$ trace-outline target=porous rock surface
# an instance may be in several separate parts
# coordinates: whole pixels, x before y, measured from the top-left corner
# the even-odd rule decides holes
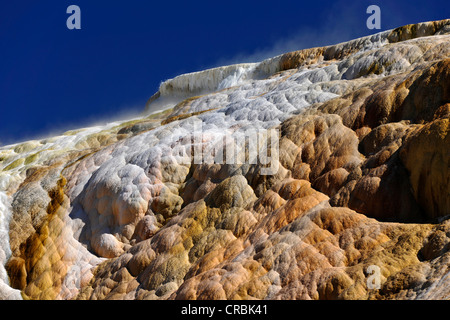
[[[159,91],[148,102],[146,115],[135,119],[67,132],[59,136],[0,147],[0,299],[450,299],[450,125],[450,19],[406,26],[340,44],[288,53],[257,63],[222,67],[180,76],[162,83]],[[244,130],[276,130],[276,141],[271,140],[270,163],[246,161],[224,162],[197,161],[191,150],[207,150],[227,136],[245,142]],[[379,271],[379,287],[369,286],[374,265]],[[199,122],[203,131],[199,139],[194,135]],[[247,161],[250,146],[241,153]]]

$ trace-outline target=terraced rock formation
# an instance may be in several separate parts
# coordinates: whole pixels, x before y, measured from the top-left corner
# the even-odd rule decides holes
[[[148,102],[144,117],[68,132],[61,135],[0,148],[0,299],[450,299],[450,19],[410,25],[340,44],[288,53],[258,63],[227,66],[179,76],[162,83],[160,89]],[[239,153],[242,161],[199,161],[194,150],[206,154],[227,137],[244,147]],[[262,139],[256,151],[265,153],[270,163],[253,159],[247,133],[258,134],[271,131],[277,133],[276,139]],[[373,267],[379,271],[379,287],[369,286]]]

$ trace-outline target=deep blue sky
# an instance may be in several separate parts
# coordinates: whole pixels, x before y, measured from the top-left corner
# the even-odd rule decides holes
[[[393,1],[264,1],[148,1],[48,0],[22,1],[1,1],[0,8],[0,145],[59,133],[75,128],[142,111],[146,101],[159,87],[160,82],[179,74],[231,63],[255,61],[284,52],[315,46],[332,44],[412,23],[450,18],[449,0]],[[372,3],[381,7],[381,30],[366,29],[366,9]],[[81,8],[81,30],[68,30],[66,8],[74,3]]]

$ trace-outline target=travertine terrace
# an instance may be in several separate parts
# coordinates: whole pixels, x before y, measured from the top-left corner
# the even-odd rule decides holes
[[[339,44],[287,53],[261,62],[228,66],[182,75],[164,82],[148,102],[144,116],[0,148],[0,299],[450,299],[450,19],[406,26]],[[261,175],[261,163],[196,163],[191,157],[180,161],[172,152],[177,148],[191,149],[194,120],[202,122],[203,135],[199,148],[207,148],[225,133],[239,139],[239,132],[247,129],[278,130],[277,172]],[[380,289],[370,288],[367,282],[369,265],[380,269]]]

